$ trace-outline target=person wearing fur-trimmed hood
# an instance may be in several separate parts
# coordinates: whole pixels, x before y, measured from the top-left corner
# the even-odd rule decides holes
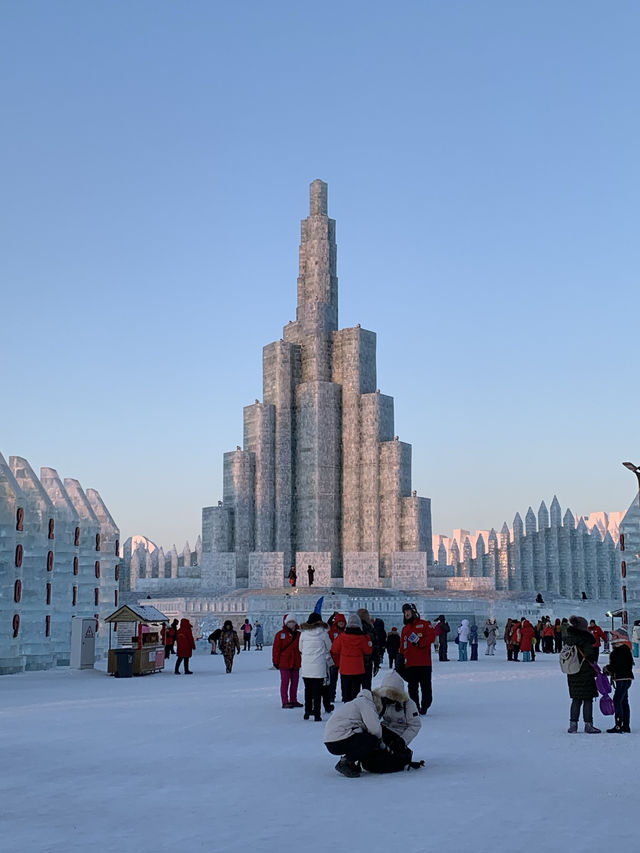
[[[372,691],[373,700],[377,710],[382,719],[382,725],[401,737],[407,746],[416,737],[421,728],[420,714],[417,705],[409,696],[405,689],[405,682],[394,670],[385,675],[381,685]]]
[[[301,631],[299,645],[302,660],[301,673],[304,683],[304,719],[308,720],[312,715],[316,721],[321,721],[321,703],[324,685],[328,678],[329,668],[331,664],[331,642],[328,631],[328,626],[322,619],[320,613],[312,612],[306,622],[300,625]]]
[[[382,741],[382,727],[371,691],[363,688],[354,699],[341,705],[336,709],[327,723],[324,733],[324,745],[331,754],[342,756],[334,768],[341,774],[350,777],[357,777],[361,775],[360,761],[380,748]]]

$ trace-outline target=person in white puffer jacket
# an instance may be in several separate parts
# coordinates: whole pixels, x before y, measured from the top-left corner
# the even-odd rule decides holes
[[[308,720],[313,716],[316,721],[321,721],[321,704],[323,687],[332,661],[330,652],[331,648],[331,640],[328,633],[328,625],[322,621],[321,615],[315,612],[310,614],[306,622],[300,626],[301,630],[299,645],[302,660],[301,673],[304,683],[304,719]]]
[[[331,754],[343,756],[334,768],[343,775],[351,777],[360,776],[361,770],[358,762],[379,749],[382,744],[382,727],[371,691],[364,689],[358,693],[356,698],[342,705],[334,711],[325,728],[324,737],[325,746]]]
[[[459,661],[468,661],[467,650],[469,635],[469,619],[463,619],[461,624],[458,628],[458,635],[459,641],[458,643]]]

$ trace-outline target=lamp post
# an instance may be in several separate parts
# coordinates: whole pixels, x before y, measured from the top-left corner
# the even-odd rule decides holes
[[[623,559],[621,563],[622,583],[623,613],[623,624],[625,629],[628,630],[628,614],[626,609],[627,601],[626,572],[626,561]],[[638,486],[639,502],[640,504],[640,467],[630,462],[622,462],[623,466],[634,473],[638,481]],[[620,546],[621,552],[625,552],[624,534],[620,533]]]

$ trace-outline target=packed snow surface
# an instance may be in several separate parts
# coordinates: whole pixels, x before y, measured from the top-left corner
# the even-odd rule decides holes
[[[567,735],[569,701],[566,682],[555,656],[538,655],[535,663],[508,662],[499,644],[496,656],[465,663],[434,661],[434,703],[412,748],[428,764],[424,769],[383,776],[342,777],[333,769],[337,759],[322,746],[324,723],[303,720],[301,709],[284,710],[280,708],[279,673],[271,669],[270,648],[238,655],[231,675],[225,674],[222,656],[197,653],[192,660],[193,676],[174,675],[172,666],[163,673],[119,680],[97,670],[28,673],[0,677],[1,847],[12,853],[69,853],[92,850],[149,853],[197,851],[377,851],[481,851],[570,848],[588,853],[639,849],[637,779],[639,713],[634,712],[636,685],[630,691],[632,735],[584,735]],[[613,723],[595,708],[595,724],[604,729]]]

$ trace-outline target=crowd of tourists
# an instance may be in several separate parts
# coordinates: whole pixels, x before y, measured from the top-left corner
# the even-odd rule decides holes
[[[281,709],[303,709],[303,719],[321,722],[323,712],[330,716],[324,731],[324,743],[329,752],[340,757],[335,769],[345,776],[358,777],[363,771],[382,773],[421,768],[425,761],[415,761],[409,745],[421,728],[420,717],[426,715],[432,703],[432,647],[442,662],[449,662],[449,637],[452,633],[460,662],[477,661],[481,635],[486,643],[485,655],[494,656],[500,630],[496,618],[487,617],[480,635],[478,625],[465,617],[453,632],[443,613],[432,621],[421,617],[415,604],[407,603],[402,606],[403,622],[400,631],[395,625],[388,632],[383,621],[362,608],[348,615],[335,611],[325,623],[319,612],[312,612],[301,625],[293,613],[286,613],[272,643],[272,666],[279,671]],[[623,734],[630,731],[629,689],[640,640],[640,620],[634,625],[631,639],[623,628],[606,632],[594,621],[576,615],[564,619],[544,616],[534,623],[526,618],[508,618],[502,635],[508,661],[535,662],[536,653],[559,655],[561,668],[567,675],[569,695],[571,699],[569,733],[577,732],[581,713],[586,734],[601,733],[593,724],[593,700],[599,695],[600,679],[607,675],[613,685],[612,712],[616,721],[606,732]],[[227,674],[232,672],[234,657],[242,650],[249,651],[253,634],[256,650],[263,650],[264,632],[258,620],[254,627],[247,617],[237,633],[230,619],[208,636],[212,654],[222,654]],[[176,650],[175,674],[183,662],[185,674],[193,674],[188,665],[195,646],[191,624],[184,618],[163,629],[166,657]],[[371,683],[387,660],[388,670],[378,688]],[[598,665],[600,650],[610,655],[603,671]],[[302,702],[297,698],[302,678]],[[336,701],[339,684],[341,704]]]

